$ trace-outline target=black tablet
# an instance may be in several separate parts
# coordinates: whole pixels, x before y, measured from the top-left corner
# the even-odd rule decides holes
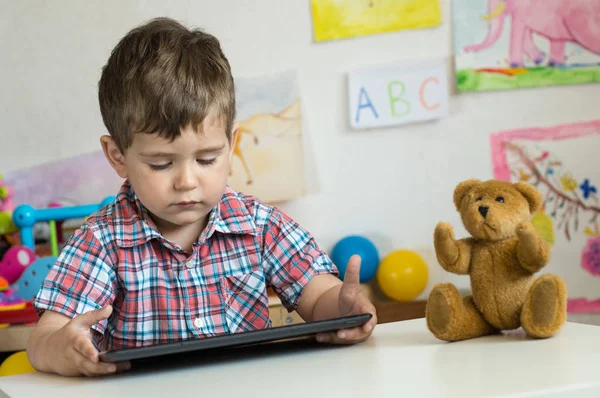
[[[272,342],[294,338],[315,336],[319,333],[323,333],[362,326],[371,319],[372,315],[368,313],[326,320],[309,322],[266,329],[183,341],[172,343],[166,343],[149,346],[104,352],[100,353],[100,360],[104,362],[118,362],[191,352],[219,348],[230,348],[252,344]]]

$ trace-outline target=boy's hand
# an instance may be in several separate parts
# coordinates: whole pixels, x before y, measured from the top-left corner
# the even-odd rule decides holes
[[[363,326],[349,329],[340,330],[336,333],[320,334],[316,337],[318,341],[339,344],[354,344],[366,340],[371,334],[377,322],[376,311],[375,307],[365,295],[362,290],[360,284],[360,268],[361,260],[358,255],[353,255],[348,262],[342,286],[339,292],[338,303],[340,316],[345,316],[370,313],[374,316]]]
[[[92,342],[92,334],[91,327],[100,321],[109,317],[112,312],[112,307],[108,306],[101,309],[88,312],[78,316],[69,321],[65,326],[55,332],[48,338],[49,352],[48,365],[55,372],[64,376],[96,376],[109,374],[130,369],[130,363],[111,364],[99,362],[99,353]]]

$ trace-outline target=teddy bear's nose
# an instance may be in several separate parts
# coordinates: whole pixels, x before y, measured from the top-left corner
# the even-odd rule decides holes
[[[489,208],[490,207],[484,206],[480,206],[478,209],[479,213],[485,218],[488,212]]]

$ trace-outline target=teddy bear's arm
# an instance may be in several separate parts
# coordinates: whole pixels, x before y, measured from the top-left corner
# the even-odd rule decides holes
[[[517,251],[517,257],[522,267],[532,273],[536,273],[549,263],[550,255],[550,248],[548,244],[537,231],[529,221],[517,225],[516,232],[518,238]]]
[[[434,245],[438,261],[444,270],[455,274],[464,275],[469,273],[471,256],[471,251],[474,241],[471,237],[459,240],[455,240],[453,230],[449,224],[439,223],[436,228],[434,235]]]

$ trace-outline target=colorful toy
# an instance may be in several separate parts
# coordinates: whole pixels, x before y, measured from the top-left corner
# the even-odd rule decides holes
[[[387,255],[381,262],[377,271],[377,281],[380,288],[383,293],[390,298],[397,301],[406,302],[413,300],[425,289],[428,279],[428,269],[424,260],[415,252],[408,250],[396,250]]]
[[[555,335],[566,321],[567,295],[565,282],[561,277],[551,274],[545,274],[536,279],[535,274],[546,266],[550,258],[550,248],[548,243],[533,226],[530,220],[542,205],[543,195],[533,186],[524,182],[513,183],[499,180],[481,181],[472,179],[459,183],[454,192],[454,203],[464,225],[471,237],[455,240],[452,227],[444,223],[438,223],[434,235],[434,244],[437,258],[442,268],[449,272],[470,277],[472,295],[462,298],[454,285],[449,283],[436,283],[429,296],[426,311],[427,326],[434,336],[445,341],[456,341],[469,339],[522,327],[533,338],[546,338]]]
[[[0,174],[0,212],[5,212],[9,213],[13,211],[14,207],[12,199],[14,194],[13,188],[9,186],[4,183],[4,179],[2,174]]]
[[[21,238],[21,244],[35,250],[34,244],[33,227],[37,222],[57,221],[69,219],[82,218],[88,216],[111,202],[116,198],[113,196],[109,196],[103,200],[100,204],[94,204],[64,207],[53,207],[37,210],[27,204],[23,204],[17,207],[13,213],[13,221],[19,230]]]
[[[47,256],[38,259],[30,265],[16,282],[12,286],[18,295],[25,300],[30,301],[34,299],[48,273],[56,261],[57,257],[53,256]]]
[[[19,296],[16,293],[13,289],[11,289],[7,280],[1,277],[0,278],[0,315],[5,311],[19,310],[26,307],[26,302]],[[0,322],[0,328],[8,326],[7,322]]]
[[[17,228],[13,222],[12,217],[10,212],[0,212],[0,235],[7,235],[12,234],[18,232]]]
[[[375,275],[379,262],[379,256],[376,246],[368,239],[361,236],[354,235],[345,237],[338,242],[334,247],[331,254],[331,258],[339,271],[339,278],[343,280],[347,264],[351,256],[356,254],[361,257],[360,278],[360,283],[369,282]]]
[[[84,218],[97,211],[114,200],[115,196],[109,196],[100,203],[95,204],[65,207],[53,207],[42,209],[35,209],[31,206],[27,204],[23,204],[17,207],[13,213],[13,220],[15,224],[19,229],[22,245],[35,251],[35,244],[33,231],[33,227],[37,222],[62,221],[67,219]],[[49,271],[55,262],[58,256],[56,231],[55,224],[51,228],[51,244],[55,255],[42,257],[31,263],[12,286],[18,295],[26,301],[30,301],[34,299]]]
[[[27,373],[36,372],[35,368],[31,365],[28,359],[26,351],[21,351],[13,354],[4,360],[0,366],[0,377],[22,374]]]
[[[5,254],[12,245],[12,243],[8,238],[7,240],[6,236],[0,235],[0,261],[2,260]]]
[[[36,259],[35,253],[30,248],[23,246],[12,246],[4,255],[0,263],[0,276],[8,281],[9,285],[16,282],[27,267],[31,265]]]
[[[0,311],[14,310],[19,309],[25,308],[26,302],[17,292],[17,291],[10,288],[0,292]]]
[[[13,188],[5,184],[3,176],[0,173],[0,235],[9,235],[17,232],[17,229],[12,220],[11,215],[12,210],[13,212],[14,207],[12,199],[14,195]]]
[[[59,254],[58,244],[61,243],[63,234],[62,229],[62,221],[57,221],[51,220],[49,221],[50,235],[50,239],[51,251],[52,255],[57,257]],[[62,204],[55,202],[51,202],[47,207],[52,208],[62,207]]]
[[[12,309],[4,309],[0,311],[0,325],[5,324],[3,325],[28,324],[35,324],[39,319],[36,311],[31,301],[25,302],[24,307],[19,306],[18,308]]]

